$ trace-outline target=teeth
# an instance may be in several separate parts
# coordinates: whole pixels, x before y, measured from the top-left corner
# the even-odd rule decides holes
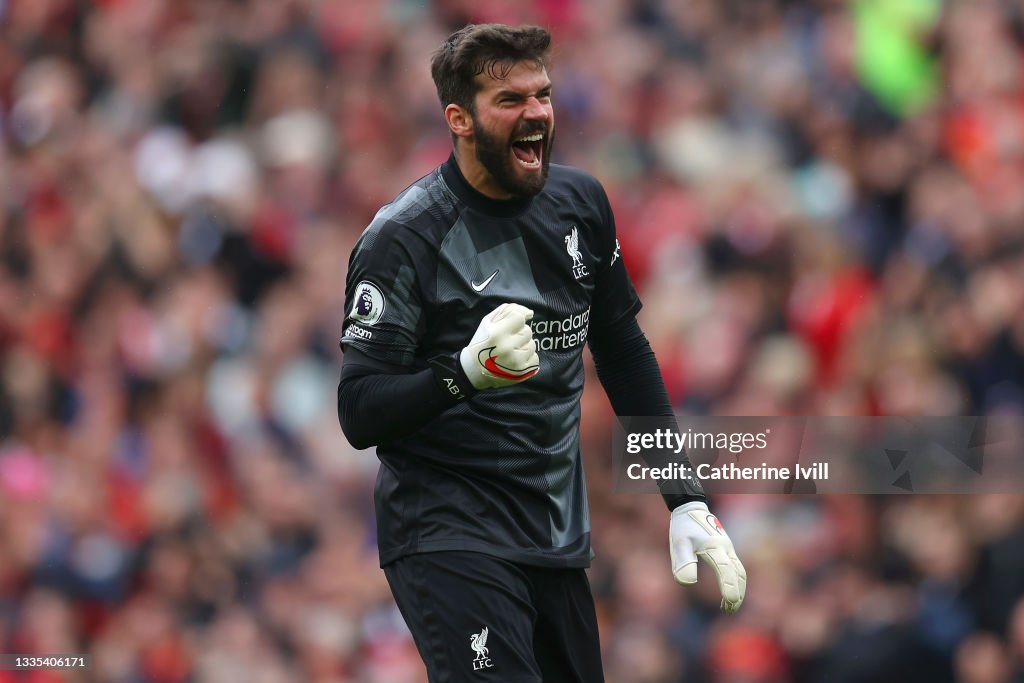
[[[543,138],[543,134],[539,133],[535,134],[521,137],[515,140],[518,142],[532,142],[541,141]]]

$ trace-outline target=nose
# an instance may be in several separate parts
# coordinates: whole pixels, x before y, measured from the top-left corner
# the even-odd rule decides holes
[[[531,96],[527,101],[524,116],[527,120],[542,121],[547,121],[551,116],[551,109],[550,104],[542,103],[536,96]]]

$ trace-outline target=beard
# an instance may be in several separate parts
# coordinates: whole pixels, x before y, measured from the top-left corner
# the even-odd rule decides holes
[[[554,130],[542,125],[524,126],[517,130],[507,139],[502,139],[483,126],[479,121],[475,121],[475,148],[476,158],[500,188],[516,198],[527,198],[535,196],[544,188],[549,173],[550,155],[554,134]],[[540,132],[544,135],[540,172],[517,168],[518,162],[514,160],[511,149],[513,140],[521,136]]]

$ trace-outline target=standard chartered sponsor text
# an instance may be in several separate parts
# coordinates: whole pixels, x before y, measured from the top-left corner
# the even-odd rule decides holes
[[[590,308],[588,308],[582,312],[557,320],[534,320],[529,323],[534,337],[534,341],[538,351],[553,351],[570,350],[585,343],[587,338]]]

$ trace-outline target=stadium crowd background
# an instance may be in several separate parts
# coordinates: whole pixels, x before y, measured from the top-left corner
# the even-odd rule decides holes
[[[370,498],[377,459],[347,446],[337,425],[334,404],[345,267],[350,247],[379,206],[446,156],[450,145],[427,68],[430,51],[465,21],[535,22],[551,27],[555,38],[556,161],[580,165],[601,178],[612,198],[625,259],[646,304],[642,318],[678,407],[699,414],[980,415],[1024,412],[1024,2],[911,0],[400,0],[0,0],[0,652],[91,653],[89,673],[0,673],[0,681],[413,683],[423,671],[377,565]],[[611,493],[607,401],[593,376],[584,399],[584,437],[597,557],[592,570],[609,683],[1024,682],[1024,500],[1021,496],[723,497],[716,502],[751,576],[747,601],[737,617],[720,617],[714,580],[682,590],[668,572],[667,517],[659,498]]]

